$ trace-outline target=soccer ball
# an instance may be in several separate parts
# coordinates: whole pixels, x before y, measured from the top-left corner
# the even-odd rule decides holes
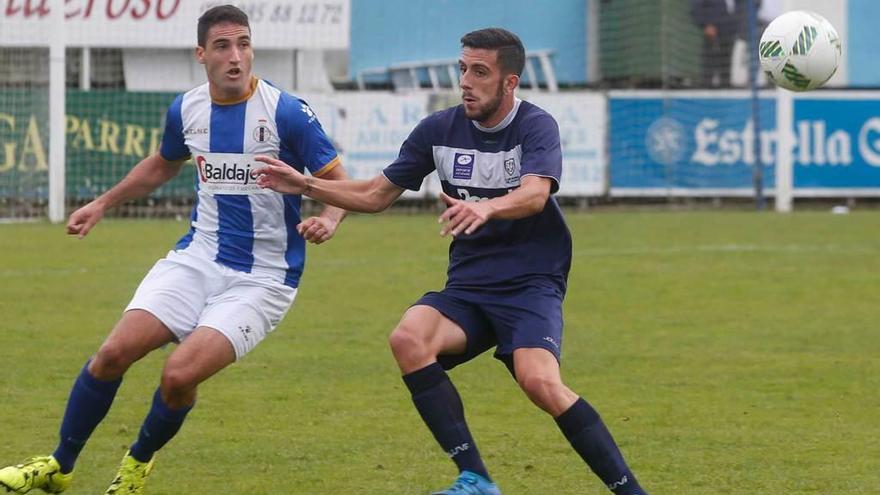
[[[770,81],[781,87],[794,91],[807,91],[817,88],[830,79],[837,69],[841,56],[841,42],[836,30],[824,17],[809,11],[791,11],[779,16],[770,23],[762,34],[759,45],[759,58],[762,70]]]

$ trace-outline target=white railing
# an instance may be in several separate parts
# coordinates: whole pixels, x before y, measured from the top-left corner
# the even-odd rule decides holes
[[[458,59],[438,59],[407,62],[384,67],[380,67],[361,70],[356,76],[358,88],[362,90],[366,88],[366,81],[371,77],[380,76],[385,80],[390,80],[395,90],[400,91],[426,90],[435,91],[458,87],[459,63]],[[558,85],[551,59],[552,51],[548,50],[527,51],[521,87],[536,90],[541,89],[541,82],[548,92],[558,92]],[[429,87],[424,87],[423,81],[429,82]],[[538,76],[539,72],[543,77],[543,82]]]

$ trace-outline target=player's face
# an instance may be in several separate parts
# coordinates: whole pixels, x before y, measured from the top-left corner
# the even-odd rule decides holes
[[[254,56],[248,27],[230,23],[223,23],[212,26],[208,31],[204,47],[199,46],[195,49],[198,61],[205,65],[207,75],[213,97],[226,100],[243,98],[250,90],[252,64]]]
[[[460,61],[460,85],[462,92],[462,98],[466,116],[486,127],[492,127],[500,122],[512,108],[513,102],[513,90],[518,80],[518,76],[512,75],[504,75],[497,61],[497,51],[464,47]]]

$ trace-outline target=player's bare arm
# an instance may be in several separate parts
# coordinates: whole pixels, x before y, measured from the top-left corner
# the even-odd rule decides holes
[[[508,194],[487,201],[471,202],[451,197],[441,192],[441,199],[447,204],[447,209],[438,219],[439,223],[446,223],[441,230],[441,237],[450,234],[456,236],[462,233],[471,234],[491,219],[517,219],[535,215],[543,210],[549,197],[552,183],[551,179],[538,176],[527,176],[522,179],[520,187]]]
[[[120,182],[100,196],[71,214],[67,226],[67,233],[82,238],[100,221],[106,211],[111,208],[130,200],[146,196],[178,174],[184,161],[167,161],[157,152],[140,161]]]
[[[314,244],[320,244],[332,238],[339,224],[344,218],[347,212],[343,209],[333,206],[327,205],[318,216],[311,217],[306,219],[297,225],[297,232],[307,241]],[[342,166],[337,166],[321,176],[328,180],[345,180],[349,177]]]
[[[283,162],[267,156],[256,156],[255,160],[268,164],[253,171],[259,176],[257,182],[261,187],[268,188],[282,193],[306,195],[321,202],[351,211],[366,213],[377,213],[386,209],[402,194],[403,189],[393,184],[383,175],[379,175],[369,180],[332,180],[305,176]]]

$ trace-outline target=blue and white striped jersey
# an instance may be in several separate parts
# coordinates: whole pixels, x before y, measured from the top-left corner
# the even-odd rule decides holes
[[[294,227],[300,222],[301,196],[281,194],[258,187],[251,170],[260,164],[252,159],[259,154],[276,157],[302,172],[306,169],[318,177],[339,164],[337,154],[313,112],[305,102],[255,77],[249,94],[240,101],[212,101],[207,83],[177,97],[168,109],[165,130],[160,150],[163,159],[173,161],[193,157],[196,165],[195,188],[198,195],[191,216],[191,227],[175,247],[243,272],[264,274],[296,288],[304,266],[305,242]]]
[[[461,105],[432,114],[421,121],[402,144],[398,158],[382,172],[395,186],[418,191],[425,177],[436,169],[444,192],[450,196],[469,201],[479,201],[502,196],[519,187],[523,177],[533,175],[549,178],[552,182],[551,192],[557,192],[562,170],[561,146],[558,125],[551,115],[531,103],[517,99],[514,108],[507,117],[494,128],[486,129],[467,118]],[[455,238],[450,247],[447,286],[469,288],[504,287],[532,281],[536,277],[549,277],[564,293],[571,261],[571,237],[558,203],[551,196],[542,212],[529,217],[513,220],[492,219],[470,235],[462,233]]]

